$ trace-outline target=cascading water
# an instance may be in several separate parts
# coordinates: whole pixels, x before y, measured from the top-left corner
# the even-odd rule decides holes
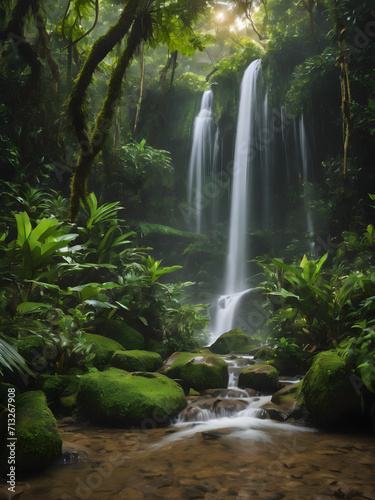
[[[202,217],[204,206],[204,181],[206,176],[212,174],[214,158],[215,124],[212,115],[213,92],[210,90],[204,92],[199,113],[196,117],[194,123],[192,148],[189,165],[188,190],[187,196],[189,209],[189,212],[192,216],[190,222],[192,230],[197,233],[201,233],[203,224]]]
[[[307,190],[308,172],[310,155],[308,145],[303,114],[299,119],[299,139],[301,159],[303,190],[304,188],[304,197],[306,217],[306,221],[307,231],[310,237],[314,231],[311,211],[308,205],[308,194]]]
[[[249,185],[252,174],[251,170],[253,157],[251,146],[251,142],[255,134],[256,105],[257,93],[256,84],[261,60],[254,60],[245,72],[241,86],[233,168],[229,238],[225,280],[225,294],[219,297],[216,310],[216,315],[211,334],[212,343],[220,335],[233,327],[236,310],[241,298],[249,291],[246,282],[247,241],[248,213],[249,199],[248,201]]]
[[[283,226],[286,220],[282,206],[277,210],[278,196],[283,196],[281,191],[291,185],[303,183],[305,223],[300,225],[302,232],[307,232],[311,236],[314,231],[312,215],[308,203],[308,184],[312,159],[310,151],[303,117],[290,117],[282,110],[270,109],[268,94],[258,82],[261,60],[254,60],[244,73],[241,86],[231,185],[228,249],[224,277],[224,292],[218,299],[211,313],[212,320],[210,328],[211,334],[210,343],[214,342],[221,334],[230,330],[239,324],[236,318],[242,297],[252,290],[246,280],[249,274],[247,261],[254,256],[253,238],[249,238],[249,233],[257,231],[261,235]],[[216,223],[219,210],[219,196],[209,192],[208,177],[223,173],[221,164],[223,156],[220,135],[212,116],[213,91],[206,91],[203,95],[199,114],[195,117],[192,149],[189,166],[188,193],[189,212],[192,216],[190,221],[192,230],[201,234],[208,221],[207,214],[211,212],[211,222]],[[310,252],[315,249],[310,243]],[[210,205],[210,211],[206,210],[206,205]]]

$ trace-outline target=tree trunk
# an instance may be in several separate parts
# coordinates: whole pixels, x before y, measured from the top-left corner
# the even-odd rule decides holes
[[[96,156],[102,149],[109,134],[117,102],[121,95],[121,86],[124,73],[129,65],[136,50],[143,37],[142,26],[142,16],[138,16],[134,22],[130,33],[127,39],[125,47],[110,78],[105,99],[95,122],[95,126],[90,138],[80,142],[80,151],[71,186],[71,195],[69,213],[69,220],[74,221],[78,213],[80,200],[85,198],[86,190],[86,185],[92,164]]]
[[[139,4],[145,3],[137,0],[128,0],[118,20],[114,25],[110,27],[106,34],[98,38],[93,45],[89,54],[72,88],[70,95],[66,101],[65,106],[72,121],[75,133],[79,142],[88,140],[88,133],[86,129],[86,124],[83,107],[87,89],[91,82],[93,74],[97,66],[115,46],[128,32],[139,8]]]

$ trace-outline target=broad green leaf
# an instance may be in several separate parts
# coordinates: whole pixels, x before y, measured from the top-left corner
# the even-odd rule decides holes
[[[279,292],[271,292],[267,294],[269,295],[276,296],[280,296],[284,298],[294,298],[298,300],[300,300],[300,297],[282,288]]]
[[[20,314],[27,314],[31,313],[44,311],[49,309],[53,306],[50,304],[31,302],[23,302],[17,306],[17,312]]]
[[[316,268],[313,277],[313,282],[315,283],[316,280],[320,273],[320,271],[324,263],[328,257],[328,251],[326,254],[322,256],[316,265]]]
[[[140,321],[146,326],[148,326],[148,322],[146,318],[142,316],[139,316]]]
[[[32,228],[30,220],[28,214],[25,212],[20,212],[22,213],[15,214],[15,216],[17,227],[17,244],[22,247],[29,236],[31,232]]]
[[[61,223],[56,219],[42,219],[32,232],[31,231],[30,237],[35,240],[39,240],[42,241],[53,234],[56,230],[57,226]]]
[[[306,254],[305,253],[301,261],[300,266],[302,268],[310,261],[307,258]]]

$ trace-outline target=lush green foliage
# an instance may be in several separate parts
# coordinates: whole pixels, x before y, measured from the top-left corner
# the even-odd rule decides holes
[[[1,287],[0,291],[2,319],[0,325],[1,335],[2,365],[9,370],[25,368],[25,364],[11,345],[31,335],[36,335],[42,338],[51,355],[43,367],[52,373],[65,373],[72,367],[88,368],[94,356],[83,335],[99,317],[113,318],[115,314],[139,329],[148,337],[163,340],[170,349],[195,345],[194,334],[204,329],[206,320],[199,311],[204,307],[180,303],[182,289],[192,283],[169,284],[160,282],[163,276],[178,270],[181,266],[164,267],[147,253],[149,249],[135,248],[130,239],[136,234],[128,229],[118,215],[121,208],[117,202],[99,205],[93,192],[85,200],[86,219],[78,226],[65,224],[55,218],[43,218],[32,224],[26,211],[15,213],[9,232],[2,235],[0,244],[1,258]]]
[[[265,263],[261,263],[267,270],[269,276],[273,282],[265,287],[274,310],[269,322],[272,328],[272,334],[278,337],[285,336],[296,339],[301,344],[306,344],[313,348],[314,346],[329,347],[333,342],[348,336],[351,327],[359,317],[359,307],[364,298],[372,292],[374,286],[371,276],[358,272],[343,276],[331,275],[323,272],[323,265],[329,254],[325,254],[320,260],[308,260],[305,255],[299,266],[285,264],[281,259],[270,259]]]

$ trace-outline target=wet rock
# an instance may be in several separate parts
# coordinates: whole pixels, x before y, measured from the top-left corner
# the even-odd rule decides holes
[[[105,371],[87,374],[81,377],[81,382],[77,396],[77,403],[80,415],[88,419],[92,422],[96,422],[106,425],[125,427],[132,425],[139,425],[147,419],[151,420],[155,426],[167,423],[169,419],[176,415],[187,403],[182,388],[175,382],[162,374],[156,373],[140,372],[128,373],[115,368],[111,368]]]
[[[248,353],[250,354],[254,352],[258,349],[258,342],[249,337],[245,332],[238,328],[235,328],[221,335],[210,347],[211,351],[216,354],[243,353]]]
[[[180,421],[189,422],[197,421],[220,416],[229,416],[247,408],[247,402],[235,399],[227,399],[213,398],[201,396],[197,398],[184,409],[179,415]]]
[[[238,383],[239,387],[244,387],[251,388],[262,393],[271,394],[277,391],[278,387],[278,373],[276,369],[268,365],[260,364],[251,366],[241,371],[239,377],[239,381]]]
[[[284,411],[280,408],[277,408],[276,405],[272,405],[272,403],[267,403],[267,404],[263,406],[263,408],[267,413],[270,419],[275,420],[281,422],[286,421],[290,416],[290,414]]]
[[[187,390],[191,388],[197,391],[200,391],[211,388],[215,388],[226,387],[228,382],[228,373],[227,366],[224,360],[218,356],[214,355],[199,355],[191,353],[183,353],[179,352],[173,354],[164,364],[159,371],[171,378],[178,380],[181,385]]]
[[[225,400],[220,400],[215,409],[216,409],[219,414],[222,410],[223,411],[227,413],[236,413],[243,410],[247,408],[247,404],[246,402],[234,399],[223,399]]]
[[[62,447],[62,451],[61,455],[58,459],[57,463],[62,464],[69,464],[83,462],[87,462],[91,459],[89,458],[90,450],[84,446],[64,441]]]
[[[300,383],[294,384],[289,385],[281,389],[272,395],[271,402],[281,407],[285,411],[291,415],[296,411],[297,413],[300,409],[297,403],[297,399],[300,394],[302,386],[302,380]]]
[[[256,391],[252,389],[208,389],[210,390],[201,391],[201,396],[207,396],[224,399],[222,398],[238,399],[252,397],[256,396]]]

